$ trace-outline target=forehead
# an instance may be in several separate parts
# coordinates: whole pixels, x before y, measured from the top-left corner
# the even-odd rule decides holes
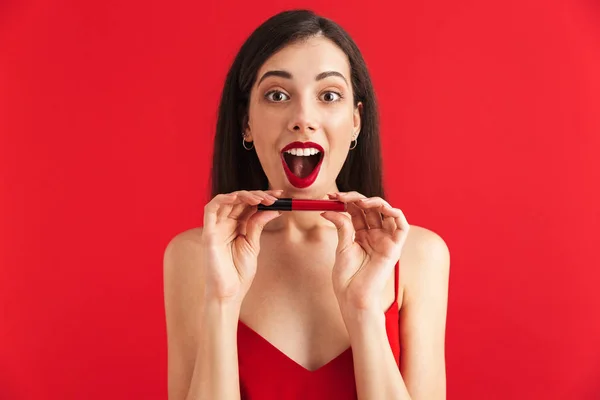
[[[324,37],[311,37],[309,39],[287,45],[279,51],[271,56],[260,68],[257,75],[259,77],[269,70],[284,70],[290,72],[295,79],[309,79],[313,81],[315,76],[324,71],[336,71],[342,73],[350,82],[350,67],[348,58],[344,52],[334,43],[330,40]]]

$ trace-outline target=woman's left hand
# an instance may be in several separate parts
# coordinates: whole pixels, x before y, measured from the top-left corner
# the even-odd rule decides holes
[[[351,218],[341,212],[329,211],[321,213],[322,217],[332,222],[338,230],[338,243],[332,275],[334,291],[343,312],[351,312],[355,310],[380,311],[384,308],[381,302],[383,290],[399,259],[409,230],[409,225],[401,210],[391,207],[384,199],[377,197],[368,198],[356,192],[329,194],[330,199],[347,203],[347,210]]]

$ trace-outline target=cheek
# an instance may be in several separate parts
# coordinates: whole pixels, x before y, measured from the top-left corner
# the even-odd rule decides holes
[[[353,109],[345,107],[335,108],[325,115],[324,123],[330,130],[334,131],[339,134],[347,133],[350,135],[353,128],[354,122]]]
[[[344,150],[345,146],[348,144],[351,139],[354,130],[352,120],[348,120],[347,118],[333,119],[328,120],[325,130],[327,133],[328,140],[332,151],[336,152],[340,149]]]
[[[269,141],[276,140],[278,134],[286,127],[285,113],[278,113],[271,110],[257,110],[250,116],[251,120],[251,127],[256,141],[264,142],[268,145]]]
[[[280,121],[285,119],[287,115],[287,111],[281,108],[271,106],[271,107],[260,104],[256,104],[251,113],[251,118],[253,117],[255,122],[264,125],[268,125],[275,121]]]

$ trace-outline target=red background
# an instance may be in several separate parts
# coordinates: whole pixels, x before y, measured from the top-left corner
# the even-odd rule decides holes
[[[384,4],[360,1],[332,2],[170,2],[3,1],[0,7],[0,399],[166,399],[167,364],[162,284],[162,255],[167,242],[177,233],[200,224],[207,197],[210,157],[218,100],[227,69],[244,38],[267,17],[288,7],[308,7],[341,23],[355,39],[369,64],[380,103],[388,200],[404,211],[410,223],[432,229],[446,239],[452,257],[447,332],[448,399],[600,399],[600,257],[598,253],[600,160],[600,7],[594,1],[516,1],[490,2],[429,0]]]

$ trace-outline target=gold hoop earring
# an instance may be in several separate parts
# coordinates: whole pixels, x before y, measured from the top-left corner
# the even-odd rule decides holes
[[[246,147],[246,145],[245,136],[243,136],[243,145],[244,149],[248,150],[249,151],[253,149],[254,147],[254,146],[253,142],[248,142],[252,144],[250,148]]]
[[[358,140],[357,142],[357,138],[353,140],[354,144],[355,145],[351,145],[349,149],[352,150],[356,148]]]

